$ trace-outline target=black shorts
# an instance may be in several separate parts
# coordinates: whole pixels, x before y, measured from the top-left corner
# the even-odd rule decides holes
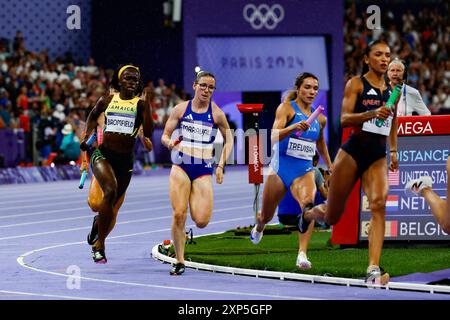
[[[284,214],[282,215],[278,215],[278,217],[279,223],[280,223],[287,226],[295,226],[297,229],[298,231],[298,227],[300,215]]]
[[[382,158],[386,157],[386,146],[385,139],[369,139],[363,140],[358,137],[351,135],[347,141],[341,146],[341,150],[342,149],[352,156],[356,163],[358,168],[358,176],[361,177],[364,172],[376,161]]]
[[[131,176],[133,171],[134,161],[134,153],[118,153],[106,148],[101,145],[99,148],[93,148],[88,151],[91,161],[91,166],[96,160],[104,159],[108,161],[112,168],[116,177]]]

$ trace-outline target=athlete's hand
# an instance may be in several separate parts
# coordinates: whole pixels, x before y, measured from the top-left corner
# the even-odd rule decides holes
[[[217,166],[216,171],[216,181],[218,184],[222,184],[223,180],[223,170],[222,166]]]
[[[308,130],[310,127],[310,126],[305,120],[301,120],[303,121],[298,122],[294,124],[293,123],[294,130],[303,131],[303,132]]]
[[[391,152],[390,155],[390,163],[389,170],[393,172],[398,170],[398,165],[397,152]]]
[[[177,144],[177,140],[171,140],[168,145],[168,147],[169,151],[170,151],[175,148],[178,144],[179,142]]]
[[[152,151],[153,147],[153,145],[150,139],[146,137],[144,137],[143,141],[142,141],[145,147],[148,152]]]
[[[179,144],[180,144],[183,139],[182,135],[181,137],[180,135],[177,139],[173,140],[170,141],[168,145],[168,149],[171,151],[174,148]]]
[[[86,173],[89,173],[89,163],[85,160],[83,160],[80,166],[80,173],[81,175],[83,171],[86,171]]]
[[[383,106],[375,110],[377,120],[378,119],[385,120],[390,116],[392,115],[392,110]]]

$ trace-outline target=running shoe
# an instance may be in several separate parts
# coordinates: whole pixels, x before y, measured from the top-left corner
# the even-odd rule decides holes
[[[185,271],[185,265],[182,263],[176,263],[170,272],[170,275],[182,275]]]
[[[302,270],[307,270],[311,269],[312,266],[306,255],[302,250],[298,255],[297,257],[296,264],[297,267]]]
[[[93,219],[92,227],[90,232],[87,236],[87,243],[92,246],[93,245],[95,244],[99,237],[98,234],[98,223],[96,223],[98,216],[99,215],[95,215]]]
[[[106,252],[102,249],[98,250],[94,249],[92,249],[92,257],[95,263],[101,264],[105,264],[107,263],[107,259],[105,253]]]
[[[250,239],[253,244],[257,245],[261,240],[263,236],[263,231],[261,232],[259,232],[256,230],[257,226],[256,224],[251,231],[250,234]]]
[[[389,282],[390,278],[389,274],[383,270],[384,269],[377,266],[369,266],[367,270],[365,281],[368,284],[381,285],[385,285]]]
[[[429,187],[427,188],[432,188],[432,180],[430,176],[423,176],[417,179],[411,180],[405,185],[405,193],[410,196],[420,196],[423,189]]]

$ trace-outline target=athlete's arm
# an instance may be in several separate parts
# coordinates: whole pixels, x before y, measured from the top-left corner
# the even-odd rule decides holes
[[[391,161],[389,168],[391,171],[395,171],[398,169],[397,148],[397,141],[398,121],[397,114],[396,110],[395,110],[392,121],[390,133],[388,139],[389,143],[390,157],[390,163]],[[397,108],[395,105],[395,109]]]
[[[230,129],[228,122],[224,113],[214,102],[213,104],[214,118],[219,129],[223,137],[224,141],[224,147],[222,151],[221,157],[220,157],[218,166],[220,166],[223,170],[224,164],[225,166],[226,161],[231,153],[233,148],[233,136]]]
[[[330,158],[329,153],[325,139],[324,134],[324,129],[326,125],[327,119],[325,116],[321,115],[320,114],[318,120],[320,124],[320,132],[319,137],[316,144],[317,145],[317,149],[320,155],[324,161],[330,171],[332,171],[332,162]]]
[[[142,144],[143,144],[147,151],[152,151],[153,147],[153,145],[150,139],[144,136],[143,130],[143,126],[141,125],[138,132],[139,137]]]
[[[89,173],[89,165],[87,161],[87,152],[85,151],[81,151],[82,161],[82,162],[80,166],[80,174],[84,171],[86,171],[86,173]],[[86,128],[82,133],[80,139],[81,137],[81,141],[83,141],[85,137],[86,133]]]
[[[99,99],[94,107],[91,112],[90,112],[86,122],[86,127],[84,139],[80,145],[80,149],[86,152],[87,148],[87,147],[86,143],[89,138],[96,128],[97,126],[97,121],[101,114],[105,111],[113,96],[111,95],[109,96],[103,96]]]
[[[171,137],[173,132],[176,128],[180,119],[181,119],[182,113],[186,108],[188,101],[186,101],[174,107],[171,112],[164,128],[164,130],[163,134],[161,138],[161,143],[165,146],[170,150],[172,150],[175,145],[175,141],[171,141]]]
[[[305,131],[309,129],[310,125],[306,121],[302,121],[294,123],[287,127],[285,127],[289,117],[290,112],[292,108],[290,104],[286,102],[284,102],[277,108],[274,123],[272,128],[271,139],[272,144],[284,139],[285,138],[290,135],[293,131],[298,130]]]
[[[363,90],[363,85],[362,81],[359,77],[355,76],[347,82],[344,92],[344,96],[342,104],[341,113],[341,127],[352,127],[359,126],[363,123],[374,118],[379,118],[385,121],[391,114],[391,110],[383,106],[375,110],[372,110],[360,113],[354,113],[355,106],[359,95],[361,95]]]

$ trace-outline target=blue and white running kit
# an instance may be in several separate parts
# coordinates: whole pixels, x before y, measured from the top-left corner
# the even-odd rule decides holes
[[[179,134],[182,138],[180,146],[205,150],[213,150],[213,145],[217,131],[217,127],[214,121],[212,110],[212,102],[210,102],[207,112],[201,113],[197,113],[192,110],[192,101],[189,101],[185,111],[177,127]],[[191,181],[205,175],[212,175],[214,158],[208,159],[200,159],[181,152],[176,152],[176,154],[172,154],[172,162],[183,170],[188,176]]]
[[[294,131],[288,136],[276,143],[273,149],[273,156],[270,165],[273,170],[281,179],[288,191],[292,183],[296,178],[300,177],[313,170],[312,160],[316,152],[316,141],[318,140],[320,133],[320,125],[318,119],[315,119],[308,130],[298,137],[296,135],[296,131]],[[303,113],[293,99],[290,103],[295,112],[295,116],[286,124],[286,127],[295,122],[299,122],[303,120],[307,120],[308,116]]]

